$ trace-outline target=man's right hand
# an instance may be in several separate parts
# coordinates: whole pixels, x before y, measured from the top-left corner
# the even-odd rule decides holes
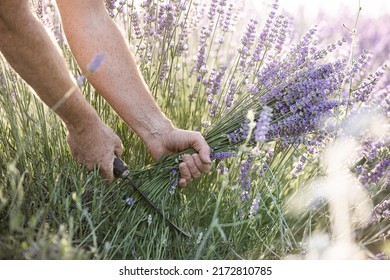
[[[75,129],[76,128],[68,128],[68,133],[67,140],[71,153],[78,162],[86,166],[89,171],[93,170],[95,167],[99,167],[100,175],[109,182],[114,181],[113,167],[113,163],[115,156],[120,156],[122,153],[122,144],[120,138],[115,134],[111,128],[99,121],[97,123]]]

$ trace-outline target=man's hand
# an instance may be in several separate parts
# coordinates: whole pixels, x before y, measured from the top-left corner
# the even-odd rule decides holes
[[[210,153],[210,148],[201,134],[197,132],[184,130],[174,128],[166,132],[158,141],[148,143],[148,148],[154,160],[157,160],[164,156],[190,148],[192,148],[198,152],[191,155],[187,154],[182,157],[182,161],[179,165],[179,169],[181,176],[179,182],[179,186],[184,187],[195,178],[200,177],[201,173],[205,173],[210,171],[211,164]]]
[[[99,121],[97,124],[92,125],[79,129],[69,129],[67,140],[70,150],[72,154],[78,162],[86,166],[88,170],[92,171],[95,167],[99,167],[100,175],[109,182],[112,182],[114,178],[113,171],[113,163],[115,155],[120,156],[122,153],[122,146],[120,138],[108,127]]]

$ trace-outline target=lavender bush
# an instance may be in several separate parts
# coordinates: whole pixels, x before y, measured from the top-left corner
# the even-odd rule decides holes
[[[0,256],[6,258],[13,254],[20,258],[171,259],[228,259],[247,258],[280,259],[289,254],[307,254],[303,241],[314,228],[333,229],[328,220],[328,205],[325,199],[306,200],[309,210],[297,218],[288,216],[285,199],[302,189],[304,185],[327,171],[320,155],[334,139],[352,137],[361,143],[349,171],[356,180],[355,188],[365,188],[373,205],[368,223],[351,226],[357,243],[368,250],[367,258],[386,258],[389,227],[389,133],[371,137],[365,130],[349,125],[362,122],[362,116],[380,116],[381,123],[389,122],[389,89],[388,68],[376,59],[373,47],[367,44],[374,41],[355,32],[352,27],[328,36],[336,28],[329,24],[328,30],[316,26],[308,29],[298,38],[293,18],[284,14],[277,1],[271,1],[263,7],[268,11],[265,18],[248,12],[247,2],[222,0],[198,1],[106,1],[107,11],[122,29],[151,93],[162,109],[178,127],[200,131],[211,146],[214,171],[195,181],[185,189],[178,189],[178,166],[182,154],[192,152],[187,150],[153,163],[140,139],[120,121],[84,79],[79,79],[79,86],[105,122],[114,128],[121,137],[125,148],[123,158],[130,166],[134,180],[168,218],[192,235],[188,238],[176,233],[120,179],[108,187],[100,182],[97,172],[88,173],[76,165],[65,148],[53,147],[48,142],[66,148],[64,133],[58,121],[32,97],[24,84],[5,63],[1,60],[1,104],[9,104],[0,110],[0,128],[5,132],[0,137],[0,149],[5,156],[0,159],[0,215],[1,225]],[[54,34],[67,59],[76,78],[80,76],[80,72],[70,53],[63,36],[55,6],[49,0],[32,2],[38,16]],[[56,240],[65,240],[71,249],[67,255],[53,245]],[[15,100],[28,113],[15,113]],[[35,162],[51,162],[51,168]],[[21,124],[11,130],[10,122]],[[387,50],[377,47],[375,51]]]

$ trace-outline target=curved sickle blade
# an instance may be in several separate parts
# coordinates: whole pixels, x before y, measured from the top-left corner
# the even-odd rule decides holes
[[[120,158],[116,157],[114,160],[114,173],[115,177],[120,178],[126,179],[135,190],[135,191],[139,193],[154,210],[159,213],[168,224],[181,234],[182,234],[187,237],[191,236],[186,232],[180,228],[167,218],[166,218],[164,214],[149,198],[133,181],[130,176],[130,172],[126,163],[121,160]]]

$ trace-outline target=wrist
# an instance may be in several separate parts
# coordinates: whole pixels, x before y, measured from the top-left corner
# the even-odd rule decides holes
[[[141,137],[153,159],[156,161],[169,154],[174,151],[169,151],[166,146],[167,139],[168,139],[170,134],[176,129],[170,121],[166,122],[160,123],[158,127],[147,132],[146,137]]]
[[[164,118],[154,124],[150,123],[148,128],[146,128],[140,136],[141,138],[148,147],[152,145],[155,145],[161,143],[162,145],[163,140],[167,134],[168,134],[175,129],[174,125],[172,123],[169,119]]]
[[[79,134],[84,133],[84,132],[92,127],[94,128],[99,127],[102,123],[102,122],[96,112],[91,108],[92,109],[81,112],[78,112],[79,114],[72,115],[71,118],[63,118],[64,123],[67,129],[70,133],[75,133]]]

